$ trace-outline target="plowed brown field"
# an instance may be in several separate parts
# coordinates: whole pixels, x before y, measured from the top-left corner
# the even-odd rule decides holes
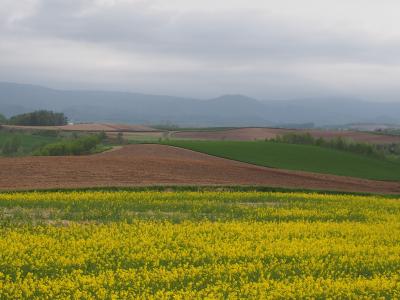
[[[117,150],[91,156],[69,157],[38,157],[0,158],[0,190],[95,187],[155,185],[262,185],[274,187],[299,188],[384,193],[400,193],[400,182],[385,182],[293,171],[282,170],[260,167],[215,157],[183,149],[160,145],[130,145]]]
[[[246,141],[270,139],[282,134],[293,133],[299,134],[308,132],[313,136],[317,138],[321,137],[327,139],[331,139],[337,137],[349,138],[356,141],[380,144],[391,143],[400,143],[400,136],[393,136],[354,131],[312,130],[297,130],[289,129],[267,128],[240,128],[236,129],[215,131],[186,131],[176,132],[172,134],[172,137],[193,139],[216,140],[241,140]]]

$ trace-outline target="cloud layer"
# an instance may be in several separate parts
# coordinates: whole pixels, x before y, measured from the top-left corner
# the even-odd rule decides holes
[[[385,0],[375,4],[366,4],[361,1],[351,0],[343,2],[323,0],[287,1],[218,1],[218,5],[210,1],[169,1],[167,6],[163,0],[136,1],[120,0],[23,0],[19,1],[3,0],[0,12],[0,80],[7,81],[28,82],[67,88],[89,88],[120,89],[144,92],[209,97],[225,93],[243,93],[266,99],[275,98],[312,97],[335,94],[340,95],[351,95],[372,100],[396,100],[400,89],[396,81],[400,73],[400,22],[394,13],[400,9],[398,2]]]

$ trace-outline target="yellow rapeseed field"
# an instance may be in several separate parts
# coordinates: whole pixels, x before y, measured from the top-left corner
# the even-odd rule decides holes
[[[335,298],[340,299],[400,299],[400,199],[372,196],[332,195],[301,193],[206,191],[200,192],[112,191],[0,193],[0,299],[199,299],[245,299]]]

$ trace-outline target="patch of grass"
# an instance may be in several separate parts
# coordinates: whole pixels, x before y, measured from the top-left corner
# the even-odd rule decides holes
[[[100,153],[114,149],[112,145],[108,145],[100,144],[98,145],[94,148],[92,150],[90,153],[91,154],[95,154]]]
[[[103,138],[101,135],[89,135],[74,139],[67,139],[60,141],[56,143],[49,144],[45,146],[34,152],[34,155],[43,156],[54,156],[77,155],[85,155],[89,154],[98,153],[109,149],[102,144]]]
[[[35,150],[43,146],[48,144],[53,143],[60,139],[55,136],[49,136],[27,133],[23,132],[19,132],[1,131],[0,129],[0,149],[2,149],[5,144],[10,140],[14,138],[18,139],[19,143],[20,143],[18,151],[12,156],[19,156],[32,154]],[[0,156],[2,156],[2,152],[0,150]]]
[[[338,175],[380,180],[387,180],[396,181],[400,180],[400,163],[380,159],[337,150],[307,145],[299,145],[257,141],[256,142],[228,141],[196,141],[170,140],[162,143],[169,145],[188,149],[216,156],[268,167],[292,170],[297,170]]]
[[[130,134],[124,134],[123,138],[127,141],[127,143],[133,144],[142,143],[150,143],[159,141],[162,137],[142,134],[134,134],[128,133]]]
[[[32,132],[0,130],[0,156],[19,156],[42,155],[50,155],[50,153],[46,153],[44,150],[52,148],[55,145],[71,145],[82,144],[79,142],[87,142],[87,140],[96,139],[97,142],[97,137],[101,138],[100,135],[96,136],[92,136],[85,134],[78,133],[72,135],[68,133],[63,133],[61,134],[54,131],[36,131]],[[113,144],[104,144],[99,140],[96,145],[90,146],[81,154],[93,154],[103,152],[112,149]],[[4,150],[4,146],[10,143],[10,141],[17,142],[17,150],[10,153]]]

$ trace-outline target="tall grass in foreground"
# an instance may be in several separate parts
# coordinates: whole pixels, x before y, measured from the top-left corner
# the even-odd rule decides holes
[[[0,194],[0,299],[40,299],[71,298],[85,299],[158,298],[282,298],[396,298],[400,297],[400,199],[390,199],[373,196],[361,196],[266,192],[139,192],[123,191],[117,192],[85,191],[79,192],[16,193]]]

